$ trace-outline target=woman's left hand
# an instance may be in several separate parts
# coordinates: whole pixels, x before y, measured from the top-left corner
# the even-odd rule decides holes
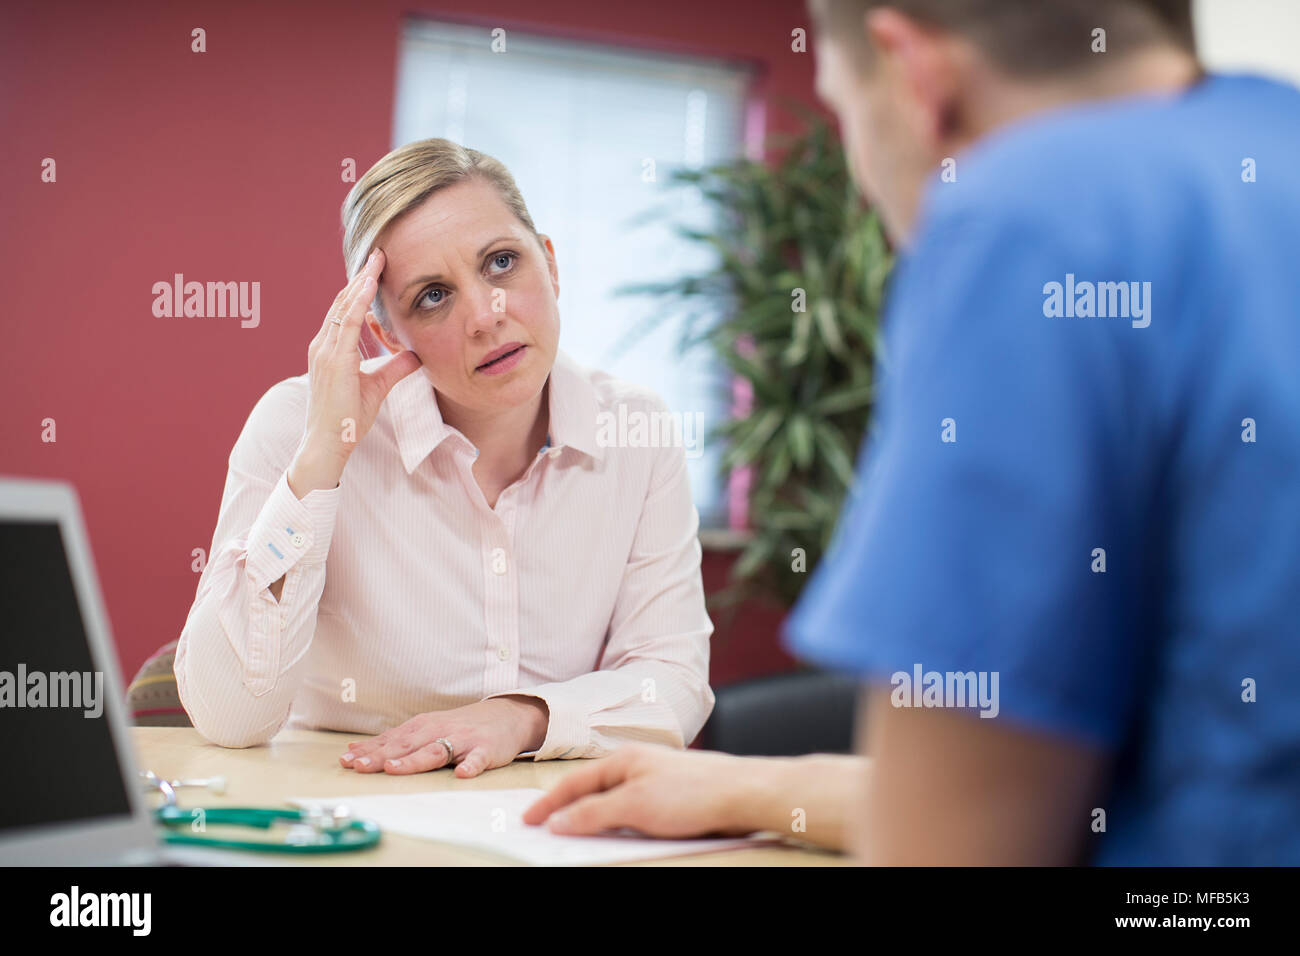
[[[366,741],[353,741],[339,761],[343,767],[361,772],[384,772],[392,774],[411,774],[439,769],[447,765],[447,750],[436,738],[446,738],[455,750],[456,775],[463,778],[473,777],[485,770],[508,765],[521,753],[539,749],[545,740],[549,711],[544,700],[523,695],[488,699],[450,710],[419,714],[402,724]]]

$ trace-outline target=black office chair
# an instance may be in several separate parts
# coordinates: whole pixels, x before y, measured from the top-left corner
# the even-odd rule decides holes
[[[789,756],[811,753],[850,753],[853,749],[852,739],[858,682],[853,678],[815,670],[807,670],[742,682],[715,689],[716,705],[697,741],[702,748],[740,755]]]

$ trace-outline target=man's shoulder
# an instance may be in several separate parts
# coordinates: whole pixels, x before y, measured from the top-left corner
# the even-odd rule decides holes
[[[1249,156],[1251,148],[1268,148],[1259,138],[1265,133],[1277,147],[1290,143],[1300,149],[1300,90],[1262,77],[1212,74],[1181,93],[1125,97],[1060,107],[1008,124],[971,145],[931,182],[926,198],[938,213],[978,212],[985,217],[1028,215],[1039,219],[1085,221],[1091,216],[1112,216],[1118,205],[1139,205],[1145,217],[1206,201],[1240,183],[1238,161]]]

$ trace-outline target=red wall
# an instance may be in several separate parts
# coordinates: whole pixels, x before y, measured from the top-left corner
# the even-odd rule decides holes
[[[126,680],[153,649],[179,635],[197,583],[190,552],[210,545],[231,447],[252,405],[273,382],[306,370],[306,346],[343,279],[338,208],[350,184],[340,182],[340,161],[353,156],[361,172],[389,149],[401,17],[418,14],[633,46],[747,60],[760,67],[756,99],[812,101],[812,54],[791,52],[791,29],[808,26],[801,1],[598,3],[577,0],[415,3],[96,2],[5,5],[0,13],[0,247],[5,347],[0,362],[0,473],[72,481],[80,494]],[[245,330],[237,319],[154,318],[152,285],[178,272],[198,281],[261,281],[261,325]],[[723,649],[727,677],[782,668],[789,659],[774,650],[777,613],[757,611]],[[190,52],[192,28],[206,29],[207,53]],[[41,182],[41,163],[48,156],[57,162],[57,183]],[[44,418],[56,419],[57,442],[41,442]],[[769,131],[788,124],[780,114],[770,115]],[[705,577],[720,578],[716,556]]]

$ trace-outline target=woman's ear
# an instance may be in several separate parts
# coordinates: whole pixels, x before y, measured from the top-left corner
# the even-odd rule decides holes
[[[550,275],[555,296],[558,300],[560,290],[558,279],[558,273],[553,244],[549,236],[542,234],[537,235],[542,244],[544,253],[546,257],[548,269]]]
[[[385,330],[372,311],[368,311],[364,319],[373,337],[385,347],[391,354],[397,354],[408,348],[397,339],[396,335]]]

